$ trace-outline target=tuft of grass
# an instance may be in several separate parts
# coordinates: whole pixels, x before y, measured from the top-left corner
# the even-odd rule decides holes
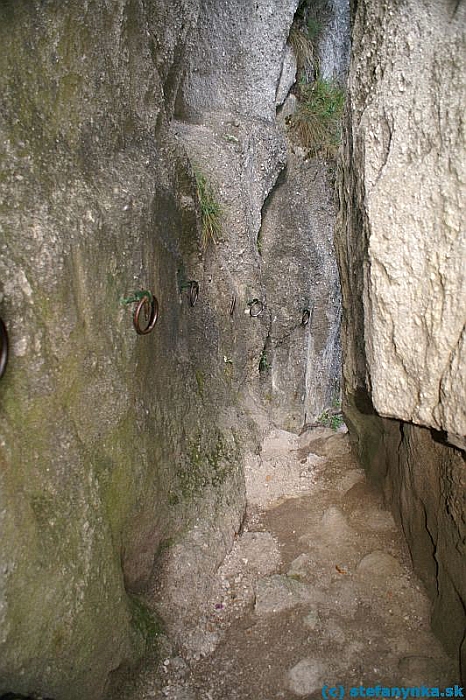
[[[222,211],[211,186],[203,175],[199,170],[194,169],[197,193],[201,211],[202,231],[202,248],[204,253],[210,242],[216,243],[221,232],[221,219]]]
[[[312,84],[302,82],[299,87],[298,105],[296,111],[289,119],[289,129],[299,143],[309,150],[311,156],[320,154],[326,157],[335,158],[341,139],[341,123],[345,100],[345,94],[338,84],[318,77]]]
[[[310,37],[295,22],[291,27],[288,40],[292,47],[296,58],[299,74],[306,70],[308,66],[312,66],[316,67],[318,61],[315,49]]]

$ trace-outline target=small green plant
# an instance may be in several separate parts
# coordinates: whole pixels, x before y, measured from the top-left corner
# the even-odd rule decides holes
[[[201,398],[203,398],[204,394],[205,384],[205,376],[203,372],[199,369],[198,368],[195,372],[195,377],[197,385],[198,393]]]
[[[345,93],[337,82],[324,79],[320,73],[318,49],[320,35],[329,18],[327,14],[319,11],[307,0],[301,0],[298,6],[294,21],[289,34],[289,41],[295,53],[298,68],[296,86],[294,91],[297,98],[296,112],[287,119],[290,135],[297,143],[305,147],[311,156],[319,155],[334,160],[341,140],[341,121],[345,100]]]
[[[332,430],[337,431],[344,425],[344,420],[342,414],[333,414],[330,419],[330,426]]]
[[[344,91],[334,82],[318,78],[312,83],[307,83],[303,80],[299,85],[298,104],[295,113],[289,118],[289,127],[291,132],[300,143],[309,150],[310,155],[322,154],[327,157],[335,158],[341,138],[341,122],[345,101]]]
[[[269,371],[271,369],[271,365],[268,360],[267,351],[264,349],[261,354],[259,361],[259,372],[262,373]]]
[[[202,225],[202,248],[204,252],[211,241],[215,244],[221,231],[221,219],[222,211],[220,206],[215,197],[212,187],[207,181],[204,175],[198,170],[194,168],[194,173],[198,198],[200,204]]]
[[[343,416],[338,410],[338,412],[333,409],[326,409],[317,419],[317,423],[322,426],[330,428],[336,432],[344,425],[344,421]]]
[[[296,57],[298,69],[298,75],[314,73],[318,73],[318,54],[317,49],[319,37],[322,31],[323,27],[320,16],[318,20],[312,13],[313,9],[308,5],[313,4],[305,0],[299,4],[294,21],[291,27],[289,37],[289,42],[293,48]]]

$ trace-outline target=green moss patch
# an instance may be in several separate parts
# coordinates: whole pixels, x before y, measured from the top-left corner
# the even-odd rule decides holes
[[[204,437],[200,433],[190,444],[188,450],[188,457],[180,467],[178,471],[178,492],[180,497],[185,500],[189,500],[197,495],[204,489],[208,487],[218,487],[224,482],[237,460],[236,451],[227,442],[222,433],[218,431],[214,442],[208,446],[204,444]]]
[[[163,633],[163,625],[161,619],[147,605],[141,598],[134,596],[129,596],[130,611],[133,625],[141,635],[145,641],[147,647],[152,650],[157,646],[158,639]]]

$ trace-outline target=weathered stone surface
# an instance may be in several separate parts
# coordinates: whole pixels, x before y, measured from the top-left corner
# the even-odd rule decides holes
[[[11,358],[1,385],[0,500],[2,547],[0,558],[0,694],[11,692],[70,700],[101,697],[110,672],[141,654],[151,618],[131,596],[142,591],[161,563],[157,550],[175,543],[192,562],[195,584],[204,591],[204,579],[220,562],[241,522],[244,505],[240,431],[233,432],[236,398],[225,378],[224,348],[218,340],[231,321],[214,310],[220,290],[204,271],[200,243],[200,227],[191,168],[183,149],[168,129],[187,37],[197,22],[198,5],[195,1],[147,4],[123,0],[110,4],[4,2],[0,10],[1,153],[0,204],[1,249],[0,254],[1,313],[10,333]],[[160,316],[152,335],[137,336],[132,327],[132,307],[119,302],[140,287],[151,289],[159,298]],[[178,286],[187,278],[199,280],[202,295],[194,309]],[[197,520],[207,548],[198,548],[190,534]]]
[[[461,446],[466,432],[463,346],[465,293],[464,266],[466,238],[461,206],[465,193],[465,153],[464,110],[466,9],[464,4],[441,1],[394,3],[359,0],[353,7],[353,55],[349,81],[348,119],[340,177],[340,218],[338,244],[344,310],[342,336],[344,367],[346,417],[351,429],[358,435],[359,454],[372,479],[384,489],[385,497],[406,535],[413,561],[434,602],[433,625],[450,652],[458,659],[466,631],[465,540],[464,453],[445,442]],[[462,658],[463,677],[466,673],[466,658]],[[411,421],[428,427],[422,428],[402,421]],[[399,420],[380,418],[377,412]]]
[[[222,113],[205,113],[201,124],[176,122],[175,129],[192,162],[207,178],[222,209],[222,230],[214,250],[209,250],[202,265],[206,283],[218,291],[212,298],[212,309],[225,325],[222,337],[222,362],[224,375],[232,390],[243,394],[259,383],[259,363],[268,328],[268,311],[255,318],[250,316],[248,303],[256,298],[266,303],[266,293],[261,276],[260,262],[256,242],[261,220],[262,205],[286,162],[286,150],[284,140],[274,123],[267,123]],[[233,315],[228,314],[232,298],[236,300]],[[249,383],[245,387],[246,376]]]
[[[259,363],[269,324],[269,312],[267,308],[255,319],[249,315],[249,305],[253,299],[259,299],[265,306],[267,300],[261,272],[261,262],[257,247],[263,205],[286,161],[286,147],[284,138],[276,123],[275,116],[277,91],[289,89],[291,74],[285,79],[283,66],[285,57],[290,64],[286,41],[297,0],[285,3],[263,2],[248,6],[238,1],[226,3],[209,0],[202,4],[202,11],[186,56],[186,68],[176,105],[176,131],[192,162],[209,179],[222,210],[222,232],[217,242],[215,254],[207,253],[204,264],[204,274],[220,290],[212,304],[217,314],[228,322],[223,338],[223,351],[225,375],[233,390],[245,395],[245,389],[256,395],[259,379]],[[229,318],[228,309],[231,299],[235,299],[235,309]]]
[[[271,283],[270,304],[258,245],[264,205],[287,161],[285,138],[276,121],[276,106],[284,100],[294,80],[295,62],[286,41],[298,1],[245,3],[212,0],[142,3],[120,0],[111,7],[70,2],[65,11],[55,3],[5,3],[1,10],[2,68],[2,166],[0,223],[3,237],[0,261],[2,312],[10,332],[12,359],[2,387],[2,519],[7,542],[0,559],[2,567],[0,692],[37,693],[70,700],[101,696],[109,672],[135,658],[143,648],[140,608],[128,595],[140,594],[160,609],[177,640],[184,625],[193,633],[191,646],[211,647],[212,639],[194,640],[196,607],[209,597],[210,581],[241,522],[245,497],[241,466],[244,438],[259,422],[250,418],[264,386],[259,368],[279,293]],[[216,245],[202,251],[199,206],[195,194],[192,165],[205,173],[222,207],[222,233]],[[141,286],[154,290],[160,303],[160,318],[151,336],[137,337],[131,326],[131,308],[119,300]],[[337,306],[322,292],[312,320],[325,329]],[[328,359],[320,346],[310,359],[324,372],[338,356],[323,339]],[[193,309],[180,285],[194,278],[200,283],[200,300]],[[248,303],[256,297],[265,302],[264,314],[251,319]],[[309,167],[301,164],[296,181],[304,186]],[[331,226],[325,224],[323,247],[327,256]],[[318,234],[306,220],[304,236]],[[235,313],[228,315],[231,298],[236,297]],[[302,407],[293,427],[304,423]],[[307,381],[307,396],[318,386]],[[327,211],[334,210],[325,188]],[[323,172],[314,170],[322,188]],[[278,261],[270,255],[269,271]]]
[[[298,0],[258,0],[253,3],[245,3],[241,0],[202,0],[199,21],[191,37],[191,43],[185,78],[177,102],[176,113],[178,118],[184,121],[193,121],[210,112],[224,112],[272,122],[275,118],[275,100],[286,51],[286,41]]]
[[[305,696],[310,694],[321,688],[325,682],[328,669],[319,659],[307,658],[300,661],[288,672],[289,686],[293,693],[299,696]]]
[[[289,609],[301,604],[321,602],[322,596],[321,592],[311,586],[284,575],[276,574],[259,580],[256,585],[256,593],[255,612],[260,615]]]
[[[306,576],[312,568],[312,561],[308,554],[303,553],[291,562],[290,567],[286,575],[297,580],[301,580],[306,578]]]
[[[324,513],[321,519],[323,535],[328,541],[334,543],[335,546],[343,541],[353,538],[355,534],[353,530],[348,524],[345,516],[341,509],[337,506],[330,506]]]
[[[439,685],[442,674],[442,663],[437,659],[430,656],[411,655],[400,659],[399,664],[400,681],[407,685],[413,686],[418,685],[426,685],[427,681],[431,685]]]
[[[340,348],[339,341],[340,299],[337,270],[333,248],[335,209],[332,187],[326,165],[316,160],[306,161],[302,156],[286,152],[284,133],[276,121],[276,108],[286,97],[294,80],[296,61],[286,41],[297,2],[262,2],[247,6],[237,0],[227,3],[211,0],[205,2],[186,57],[187,68],[176,103],[177,131],[191,159],[209,178],[214,185],[223,213],[224,234],[219,242],[218,251],[224,262],[215,272],[226,298],[237,297],[236,333],[241,333],[249,326],[249,357],[239,356],[235,341],[228,350],[232,376],[247,362],[249,386],[255,398],[264,401],[277,425],[292,430],[298,429],[307,421],[314,421],[339,393]],[[247,303],[259,298],[265,307],[263,313],[251,323]],[[311,316],[308,326],[300,325],[304,309],[309,309]],[[257,341],[263,341],[257,353]]]
[[[293,494],[297,490],[307,491],[315,481],[319,466],[324,465],[327,459],[308,452],[299,462],[289,460],[288,455],[289,450],[298,451],[299,439],[296,434],[275,428],[264,438],[261,454],[253,460],[247,459],[246,464],[245,477],[249,504],[260,504],[276,502],[285,496]]]
[[[463,121],[466,80],[466,7],[448,2],[428,2],[421,6],[414,0],[393,8],[389,2],[363,2],[355,15],[354,30],[355,47],[349,93],[352,118],[349,137],[353,145],[353,163],[360,186],[358,193],[367,246],[364,268],[364,290],[365,348],[373,405],[380,414],[444,430],[457,440],[466,437],[466,379],[465,320],[466,290],[464,264],[466,253],[466,230],[460,204],[466,200],[466,134]]]
[[[264,348],[264,364],[262,372],[262,394],[276,423],[288,430],[298,429],[306,422],[314,422],[339,396],[341,358],[339,336],[341,309],[340,288],[333,244],[335,213],[334,197],[326,165],[317,159],[306,160],[300,155],[289,152],[286,171],[269,197],[264,208],[259,240],[264,282],[270,314],[270,324]],[[302,325],[303,313],[307,309],[310,315],[308,325]]]
[[[250,569],[262,575],[270,574],[277,570],[281,560],[280,552],[277,543],[269,532],[244,532],[236,546],[236,556],[242,559],[243,563],[248,564]]]
[[[337,80],[343,83],[346,77],[349,59],[350,47],[350,9],[348,0],[315,0],[310,4],[309,11],[317,23],[318,31],[317,49],[319,60],[320,76],[326,80]]]
[[[380,580],[384,581],[388,578],[401,578],[404,572],[398,560],[386,552],[380,551],[374,551],[364,557],[359,564],[356,571],[363,576],[371,578],[375,581]]]
[[[303,619],[303,624],[307,627],[312,630],[316,629],[319,623],[319,613],[317,608],[311,609]]]
[[[297,62],[295,55],[290,45],[286,43],[282,69],[278,86],[276,92],[276,105],[277,107],[281,106],[289,95],[296,78]]]

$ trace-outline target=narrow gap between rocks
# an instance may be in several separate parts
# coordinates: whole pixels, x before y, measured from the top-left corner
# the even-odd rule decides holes
[[[180,656],[169,645],[157,664],[145,670],[117,700],[164,698],[171,700],[264,700],[320,697],[324,686],[343,685],[346,689],[377,686],[432,687],[452,686],[456,668],[430,630],[430,602],[418,578],[413,574],[410,558],[402,536],[390,513],[384,508],[380,493],[369,485],[352,451],[348,433],[320,427],[307,429],[300,435],[275,428],[267,435],[255,462],[249,462],[247,473],[248,508],[243,530],[215,576],[211,598],[200,614],[189,656]]]

